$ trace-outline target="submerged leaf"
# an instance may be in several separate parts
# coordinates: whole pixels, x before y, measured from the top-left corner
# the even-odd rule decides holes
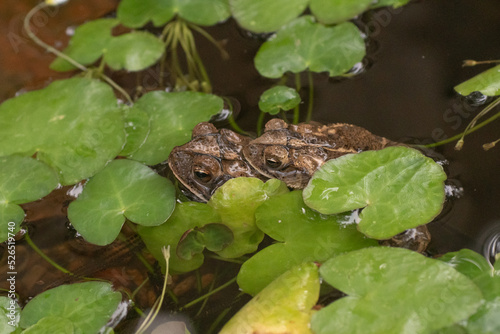
[[[61,318],[72,323],[75,333],[97,333],[108,321],[116,309],[121,300],[121,294],[112,290],[111,284],[104,282],[87,282],[68,285],[62,285],[44,292],[31,299],[22,311],[20,325],[24,329],[43,321],[45,325],[49,325],[48,321],[43,319],[48,317],[53,319],[56,318]],[[37,330],[32,333],[39,333]],[[41,327],[45,329],[48,327]]]
[[[220,222],[220,217],[217,212],[205,203],[190,202],[178,203],[170,218],[163,224],[159,226],[153,227],[138,226],[138,232],[148,249],[159,262],[164,273],[165,271],[165,263],[161,249],[165,246],[170,246],[170,250],[175,250],[180,240],[186,231],[212,223]],[[174,273],[179,273],[188,272],[196,269],[203,264],[204,258],[203,254],[199,253],[192,255],[191,259],[187,260],[181,259],[176,252],[172,251],[170,259],[170,271]]]
[[[206,248],[211,251],[220,251],[223,249],[233,241],[233,235],[231,230],[224,225],[216,223],[210,223],[200,228],[196,228],[185,233],[178,244],[176,250],[177,255],[180,259],[191,260],[193,255],[201,253]]]
[[[373,4],[374,0],[359,0],[355,1],[349,0],[311,0],[310,7],[311,11],[318,21],[325,24],[330,24],[339,23],[350,19],[365,11]]]
[[[55,81],[46,88],[21,95],[7,101],[0,105],[0,143],[0,156],[19,154],[26,156],[32,156],[36,154],[37,159],[44,162],[58,171],[61,185],[70,185],[92,176],[119,153],[123,145],[125,138],[122,116],[112,89],[107,85],[99,81],[82,78],[74,78],[65,80]]]
[[[196,24],[208,26],[213,25],[226,19],[230,16],[228,0],[212,0],[208,1],[204,0],[122,0],[117,10],[118,19],[125,25],[134,28],[141,27],[151,20],[155,26],[161,26],[168,22],[176,15],[188,21]]]
[[[460,272],[465,275],[471,279],[473,279],[486,273],[488,275],[492,273],[492,269],[487,260],[480,254],[468,249],[463,249],[459,251],[447,253],[439,258],[438,259],[450,265]]]
[[[258,245],[264,237],[264,233],[258,229],[255,223],[255,210],[265,201],[271,197],[288,192],[288,189],[284,183],[276,179],[269,180],[265,183],[257,178],[243,177],[231,179],[218,188],[214,194],[207,203],[218,212],[221,218],[221,223],[227,226],[232,230],[234,237],[234,242],[230,245],[218,253],[221,257],[234,258],[256,251]]]
[[[347,334],[360,333],[367,334],[374,333],[397,334],[409,332],[414,333],[428,333],[467,318],[481,305],[482,295],[476,285],[468,278],[443,262],[425,257],[418,253],[399,248],[375,247],[359,250],[339,255],[324,263],[321,267],[320,272],[325,281],[348,295],[336,301],[314,314],[311,323],[314,333],[319,334],[328,333]]]
[[[37,200],[48,194],[58,186],[58,178],[56,172],[51,168],[45,164],[30,157],[26,157],[17,155],[0,157],[0,242],[6,241],[10,232],[12,236],[20,230],[20,224],[24,218],[24,210],[17,205]]]
[[[460,95],[466,96],[476,91],[478,91],[485,95],[490,96],[495,96],[500,95],[500,64],[494,67],[477,75],[474,77],[454,87],[454,88]]]
[[[214,115],[218,114],[223,108],[223,100],[214,95],[197,92],[173,92],[169,93],[161,91],[154,91],[146,94],[137,101],[134,106],[148,113],[150,122],[150,132],[147,138],[141,146],[127,157],[143,162],[149,165],[153,165],[161,162],[167,159],[169,154],[173,147],[181,145],[190,140],[192,129],[200,122],[207,121]]]
[[[349,154],[326,162],[312,177],[303,194],[305,203],[313,209],[325,214],[333,214],[362,208],[359,218],[358,229],[367,236],[377,239],[388,239],[397,234],[409,229],[428,223],[441,211],[445,196],[444,189],[444,182],[446,175],[441,166],[414,149],[399,146],[386,148],[379,151],[367,151],[357,154]]]
[[[253,256],[243,264],[238,275],[238,284],[244,292],[254,295],[260,291],[277,277],[295,265],[306,261],[323,262],[334,255],[353,250],[377,245],[376,241],[366,238],[356,230],[355,225],[340,225],[344,217],[340,215],[322,215],[310,209],[303,203],[301,191],[294,191],[282,195],[276,196],[263,203],[256,211],[256,222],[259,229],[278,242],[270,245]]]
[[[132,160],[114,160],[87,183],[78,199],[70,204],[68,208],[68,218],[77,231],[89,242],[99,245],[105,245],[111,243],[117,237],[126,218],[135,223],[147,226],[154,226],[159,225],[166,221],[174,209],[175,203],[175,189],[169,180],[160,176],[146,166]]]
[[[271,1],[267,0],[229,0],[233,16],[243,28],[256,33],[277,31],[280,27],[294,19],[306,9],[309,0],[275,0]]]
[[[319,283],[318,270],[315,264],[308,262],[295,266],[277,278],[249,302],[228,321],[219,334],[243,334],[266,333],[312,334],[309,323],[313,307],[319,298]]]
[[[289,87],[283,86],[276,86],[265,91],[261,96],[259,102],[259,108],[264,112],[266,112],[272,115],[275,115],[281,111],[279,110],[287,111],[297,106],[301,102],[301,98],[295,89]]]
[[[298,73],[308,69],[314,72],[328,72],[331,77],[343,74],[350,70],[354,65],[362,60],[365,55],[365,44],[357,27],[352,23],[346,22],[334,27],[327,27],[315,22],[312,16],[302,16],[281,28],[274,37],[265,42],[259,50],[255,58],[255,66],[261,75],[271,78],[279,78],[287,71]]]

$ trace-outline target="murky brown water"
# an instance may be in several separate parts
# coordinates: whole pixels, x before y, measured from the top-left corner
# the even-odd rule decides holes
[[[397,141],[418,142],[429,142],[459,133],[473,117],[473,108],[454,94],[453,87],[488,67],[461,68],[464,59],[484,60],[500,58],[500,45],[497,41],[500,30],[500,3],[496,0],[470,0],[436,1],[427,0],[413,3],[396,11],[385,9],[364,15],[357,23],[366,28],[369,39],[368,69],[363,73],[350,79],[330,79],[322,74],[315,74],[315,112],[312,119],[323,122],[345,122],[365,127],[374,133]],[[486,152],[481,148],[481,144],[496,140],[499,135],[499,120],[467,137],[463,151],[454,151],[452,143],[435,150],[449,161],[448,172],[451,182],[463,187],[463,197],[448,202],[442,216],[429,226],[434,237],[430,249],[437,254],[466,247],[482,252],[487,239],[500,232],[500,216],[498,208],[500,198],[499,147]],[[88,257],[96,250],[75,248],[75,242],[68,231],[63,213],[68,200],[63,188],[46,199],[26,206],[33,231],[33,240],[50,256],[64,266],[76,269],[87,263],[87,275],[102,275],[115,278],[116,283],[133,290],[145,277],[140,271],[146,272],[133,256],[128,255],[106,263],[106,257]],[[203,39],[199,39],[200,52],[212,80],[215,94],[234,97],[240,102],[242,109],[238,123],[247,130],[253,131],[258,114],[258,97],[275,82],[260,77],[253,66],[253,57],[261,42],[244,36],[232,21],[207,30],[218,40],[227,39],[226,48],[232,58],[224,62],[216,49]],[[23,87],[40,87],[50,78],[63,77],[47,69],[52,57],[31,44],[21,33],[20,24],[22,17],[37,1],[8,1],[0,3],[0,100],[7,98]],[[65,31],[68,26],[77,25],[88,19],[105,15],[118,1],[86,1],[74,0],[56,13],[47,15],[48,23],[40,25],[38,34],[47,41],[56,44],[66,41]],[[65,277],[42,260],[25,243],[19,243],[18,252],[21,266],[18,286],[22,301],[46,288],[54,280],[64,281]],[[142,296],[142,304],[145,308],[154,298],[158,284],[152,284],[150,291],[153,295]],[[201,319],[215,318],[219,310],[211,308]],[[144,84],[153,84],[152,73],[143,77]],[[234,298],[238,291],[234,288],[224,297]],[[0,287],[4,280],[4,270],[0,267]]]

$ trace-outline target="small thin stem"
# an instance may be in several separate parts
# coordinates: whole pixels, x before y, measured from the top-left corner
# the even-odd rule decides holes
[[[306,122],[310,122],[312,118],[313,107],[314,103],[314,82],[312,76],[312,72],[310,71],[308,71],[308,80],[309,88],[308,107],[306,117]]]
[[[111,78],[104,74],[101,74],[100,76],[102,80],[106,82],[112,87],[125,97],[126,100],[131,104],[133,104],[133,101],[128,93],[120,86],[111,79]]]
[[[482,64],[489,64],[496,63],[500,63],[500,60],[493,60],[481,61],[469,60],[465,60],[462,65],[463,67],[474,66]]]
[[[219,42],[218,42],[209,34],[203,29],[200,27],[194,24],[187,22],[188,26],[193,30],[194,30],[199,33],[215,46],[220,51],[222,59],[228,59],[229,55],[225,49],[221,46]]]
[[[144,286],[149,280],[149,277],[146,277],[146,279],[144,279],[142,283],[133,291],[131,295],[131,299],[134,299],[136,295]]]
[[[244,135],[248,135],[248,133],[240,128],[238,124],[236,122],[232,114],[228,117],[228,121],[231,127],[237,132]]]
[[[66,274],[73,276],[74,274],[68,270],[58,264],[41,251],[34,243],[30,237],[28,232],[27,230],[24,236],[24,237],[29,246],[39,255],[46,261],[54,267],[60,271]]]
[[[257,136],[260,136],[262,133],[263,124],[265,116],[266,113],[262,111],[261,110],[257,121],[257,129],[256,127],[257,132]]]
[[[249,259],[245,257],[235,258],[225,258],[215,254],[209,253],[204,256],[207,257],[212,258],[216,260],[232,263],[240,264],[240,265],[244,263],[244,262]]]
[[[483,145],[483,148],[485,151],[491,149],[496,146],[496,143],[497,145],[499,141],[500,143],[500,139],[497,139],[497,140]]]
[[[293,124],[298,124],[300,119],[300,104],[294,108],[294,111]],[[295,75],[295,80],[296,90],[298,94],[300,92],[301,84],[300,75],[301,74],[297,73]]]
[[[181,311],[186,309],[200,302],[214,294],[224,289],[235,282],[236,281],[236,277],[234,277],[234,278],[213,290],[202,296],[186,304],[182,307],[180,309]]]

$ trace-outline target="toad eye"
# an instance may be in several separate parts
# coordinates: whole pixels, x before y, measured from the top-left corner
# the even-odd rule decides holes
[[[270,158],[266,159],[266,165],[274,169],[279,168],[281,166],[282,162],[274,158]]]
[[[264,161],[267,167],[275,170],[280,169],[286,166],[289,160],[288,155],[288,150],[282,146],[276,145],[267,147],[264,151]]]
[[[207,183],[211,181],[212,177],[211,173],[206,170],[200,169],[195,169],[194,171],[194,175],[195,175],[197,179],[204,183]]]

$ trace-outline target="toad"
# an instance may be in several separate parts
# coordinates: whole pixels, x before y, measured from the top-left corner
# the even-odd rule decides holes
[[[185,189],[184,192],[190,198],[206,202],[210,198],[214,191],[228,180],[232,178],[244,176],[247,177],[256,177],[264,180],[268,179],[258,172],[243,158],[242,151],[245,146],[251,141],[250,137],[240,135],[228,129],[222,129],[218,130],[210,123],[204,122],[199,124],[193,129],[191,141],[181,146],[175,147],[169,155],[168,162],[170,168],[175,176]]]
[[[302,123],[295,125],[286,123],[280,119],[272,119],[266,124],[264,133],[259,137],[251,141],[244,147],[243,152],[245,159],[260,173],[269,178],[276,178],[282,180],[291,188],[301,189],[305,187],[312,175],[325,161],[336,158],[349,153],[357,153],[368,150],[377,150],[396,144],[385,138],[377,136],[360,127],[348,124],[340,123],[325,125],[318,123]]]

